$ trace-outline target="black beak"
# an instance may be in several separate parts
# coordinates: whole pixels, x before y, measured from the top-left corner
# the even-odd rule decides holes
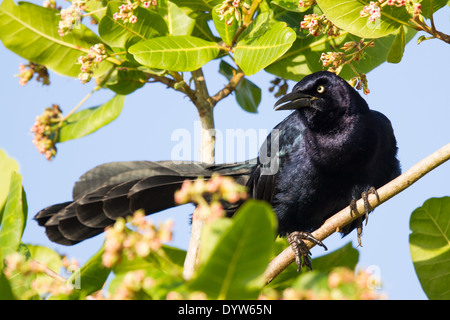
[[[307,107],[312,107],[311,102],[314,98],[314,97],[303,93],[297,92],[292,92],[290,93],[285,95],[277,101],[274,107],[275,111],[282,110],[292,110]]]

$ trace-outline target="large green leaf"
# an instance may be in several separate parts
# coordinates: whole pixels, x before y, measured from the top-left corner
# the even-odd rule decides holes
[[[46,66],[50,69],[58,73],[68,76],[77,77],[80,72],[80,66],[77,62],[79,56],[86,54],[91,46],[102,41],[90,30],[81,24],[66,36],[62,37],[58,34],[59,11],[41,7],[31,3],[21,2],[16,6],[12,0],[3,0],[0,9],[0,39],[7,48],[26,59]],[[103,61],[101,65],[110,64],[109,62]],[[98,70],[105,70],[102,65]]]
[[[124,102],[125,96],[121,95],[117,95],[106,103],[100,106],[82,110],[70,116],[64,123],[59,132],[57,142],[63,142],[68,140],[77,139],[92,133],[114,120],[121,112]]]
[[[18,172],[19,168],[18,163],[7,155],[4,151],[0,149],[0,226],[1,222],[2,215],[1,213],[7,197],[9,192],[10,184],[10,178],[12,172]]]
[[[327,18],[333,22],[336,26],[362,38],[376,38],[383,37],[396,32],[400,26],[408,24],[410,16],[404,7],[388,6],[389,5],[384,6],[381,13],[381,17],[374,22],[372,22],[366,17],[361,17],[360,14],[365,5],[369,5],[369,1],[353,0],[317,0],[317,3]]]
[[[263,285],[263,274],[271,257],[276,227],[276,218],[270,206],[266,203],[253,200],[245,203],[233,217],[233,223],[221,236],[206,262],[200,266],[199,270],[191,284],[192,289],[203,291],[212,299],[255,299]]]
[[[450,230],[449,226],[450,220],[450,197],[430,198],[420,207],[413,211],[410,218],[410,228],[412,232],[409,237],[410,250],[416,273],[424,291],[430,299],[450,299]]]
[[[99,33],[102,39],[111,46],[124,48],[128,39],[132,38],[136,38],[139,40],[147,40],[151,38],[163,36],[168,33],[168,28],[163,18],[157,12],[140,7],[133,11],[138,20],[134,23],[123,23],[120,19],[116,20],[113,19],[113,14],[119,11],[119,7],[123,3],[115,1],[109,3],[106,12],[106,14],[101,20],[98,27]]]
[[[219,47],[215,42],[211,42],[192,36],[169,36],[167,37],[160,37],[137,43],[129,48],[129,52],[133,54],[136,60],[142,64],[154,68],[175,71],[192,71],[201,67],[209,61],[217,57],[219,51]]]
[[[3,259],[9,254],[17,251],[21,242],[21,238],[26,224],[27,214],[27,205],[25,193],[22,186],[22,178],[20,174],[12,171],[11,175],[9,191],[3,210],[3,214],[0,231],[0,269],[2,269]]]
[[[250,35],[239,41],[234,51],[236,63],[239,65],[246,75],[252,75],[271,64],[285,53],[292,45],[296,38],[295,31],[288,27],[282,22],[278,22],[266,27],[268,29],[264,32],[256,32],[255,36]]]

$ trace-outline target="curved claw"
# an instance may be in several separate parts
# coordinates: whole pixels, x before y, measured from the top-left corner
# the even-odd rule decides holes
[[[304,266],[309,267],[310,270],[312,270],[311,260],[310,257],[311,253],[307,247],[303,240],[307,240],[312,242],[322,247],[326,250],[328,250],[326,246],[321,241],[310,234],[311,233],[300,231],[295,231],[287,234],[287,239],[293,250],[294,251],[296,263],[298,267],[297,270],[299,272],[301,271],[301,267]]]
[[[377,198],[378,202],[380,199],[377,191],[375,187],[371,186],[367,191],[363,191],[361,195],[362,198],[364,202],[364,209],[365,217],[364,215],[365,222],[366,220],[365,225],[367,225],[369,216],[369,214],[373,209],[370,205],[368,198],[369,194],[374,194]],[[361,217],[356,220],[357,236],[358,243],[362,248],[362,243],[361,239],[363,227],[362,221],[362,217]],[[352,199],[349,205],[350,207],[350,216],[353,216],[353,212],[357,212],[356,204],[356,200]]]
[[[368,195],[370,194],[374,194],[377,198],[378,201],[380,201],[380,199],[377,190],[372,185],[367,191],[363,191],[361,195],[362,198],[364,202],[365,220],[365,225],[367,225],[368,221],[369,214],[373,209],[370,205],[369,201],[368,200]]]

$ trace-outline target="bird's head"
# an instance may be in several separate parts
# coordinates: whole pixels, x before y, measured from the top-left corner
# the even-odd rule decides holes
[[[369,111],[368,105],[355,89],[350,86],[345,80],[333,73],[326,71],[321,71],[306,76],[299,82],[294,87],[291,93],[287,94],[278,100],[274,106],[275,110],[296,110],[305,121],[309,128],[315,130],[329,130],[338,125],[341,125],[341,119],[347,119],[353,115],[363,114]]]

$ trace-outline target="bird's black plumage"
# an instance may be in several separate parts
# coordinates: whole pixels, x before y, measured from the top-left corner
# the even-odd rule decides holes
[[[66,245],[74,244],[101,232],[119,217],[129,215],[135,210],[142,208],[149,214],[175,206],[173,195],[185,179],[195,179],[198,175],[208,179],[214,172],[235,178],[238,183],[248,186],[250,196],[271,203],[279,219],[279,234],[284,235],[298,231],[310,232],[319,227],[328,218],[372,187],[379,188],[400,174],[400,165],[396,157],[397,151],[396,141],[390,121],[383,114],[369,109],[367,103],[346,81],[332,73],[324,71],[306,76],[294,86],[293,91],[280,99],[276,105],[276,110],[295,110],[273,129],[262,146],[257,160],[234,164],[210,165],[199,163],[176,163],[171,161],[151,162],[147,161],[110,163],[98,166],[84,174],[74,186],[73,201],[51,206],[40,211],[36,216],[38,223],[46,228],[46,233],[51,240]],[[354,222],[342,231],[346,235],[358,225]],[[227,209],[232,212],[237,207],[231,207]]]

